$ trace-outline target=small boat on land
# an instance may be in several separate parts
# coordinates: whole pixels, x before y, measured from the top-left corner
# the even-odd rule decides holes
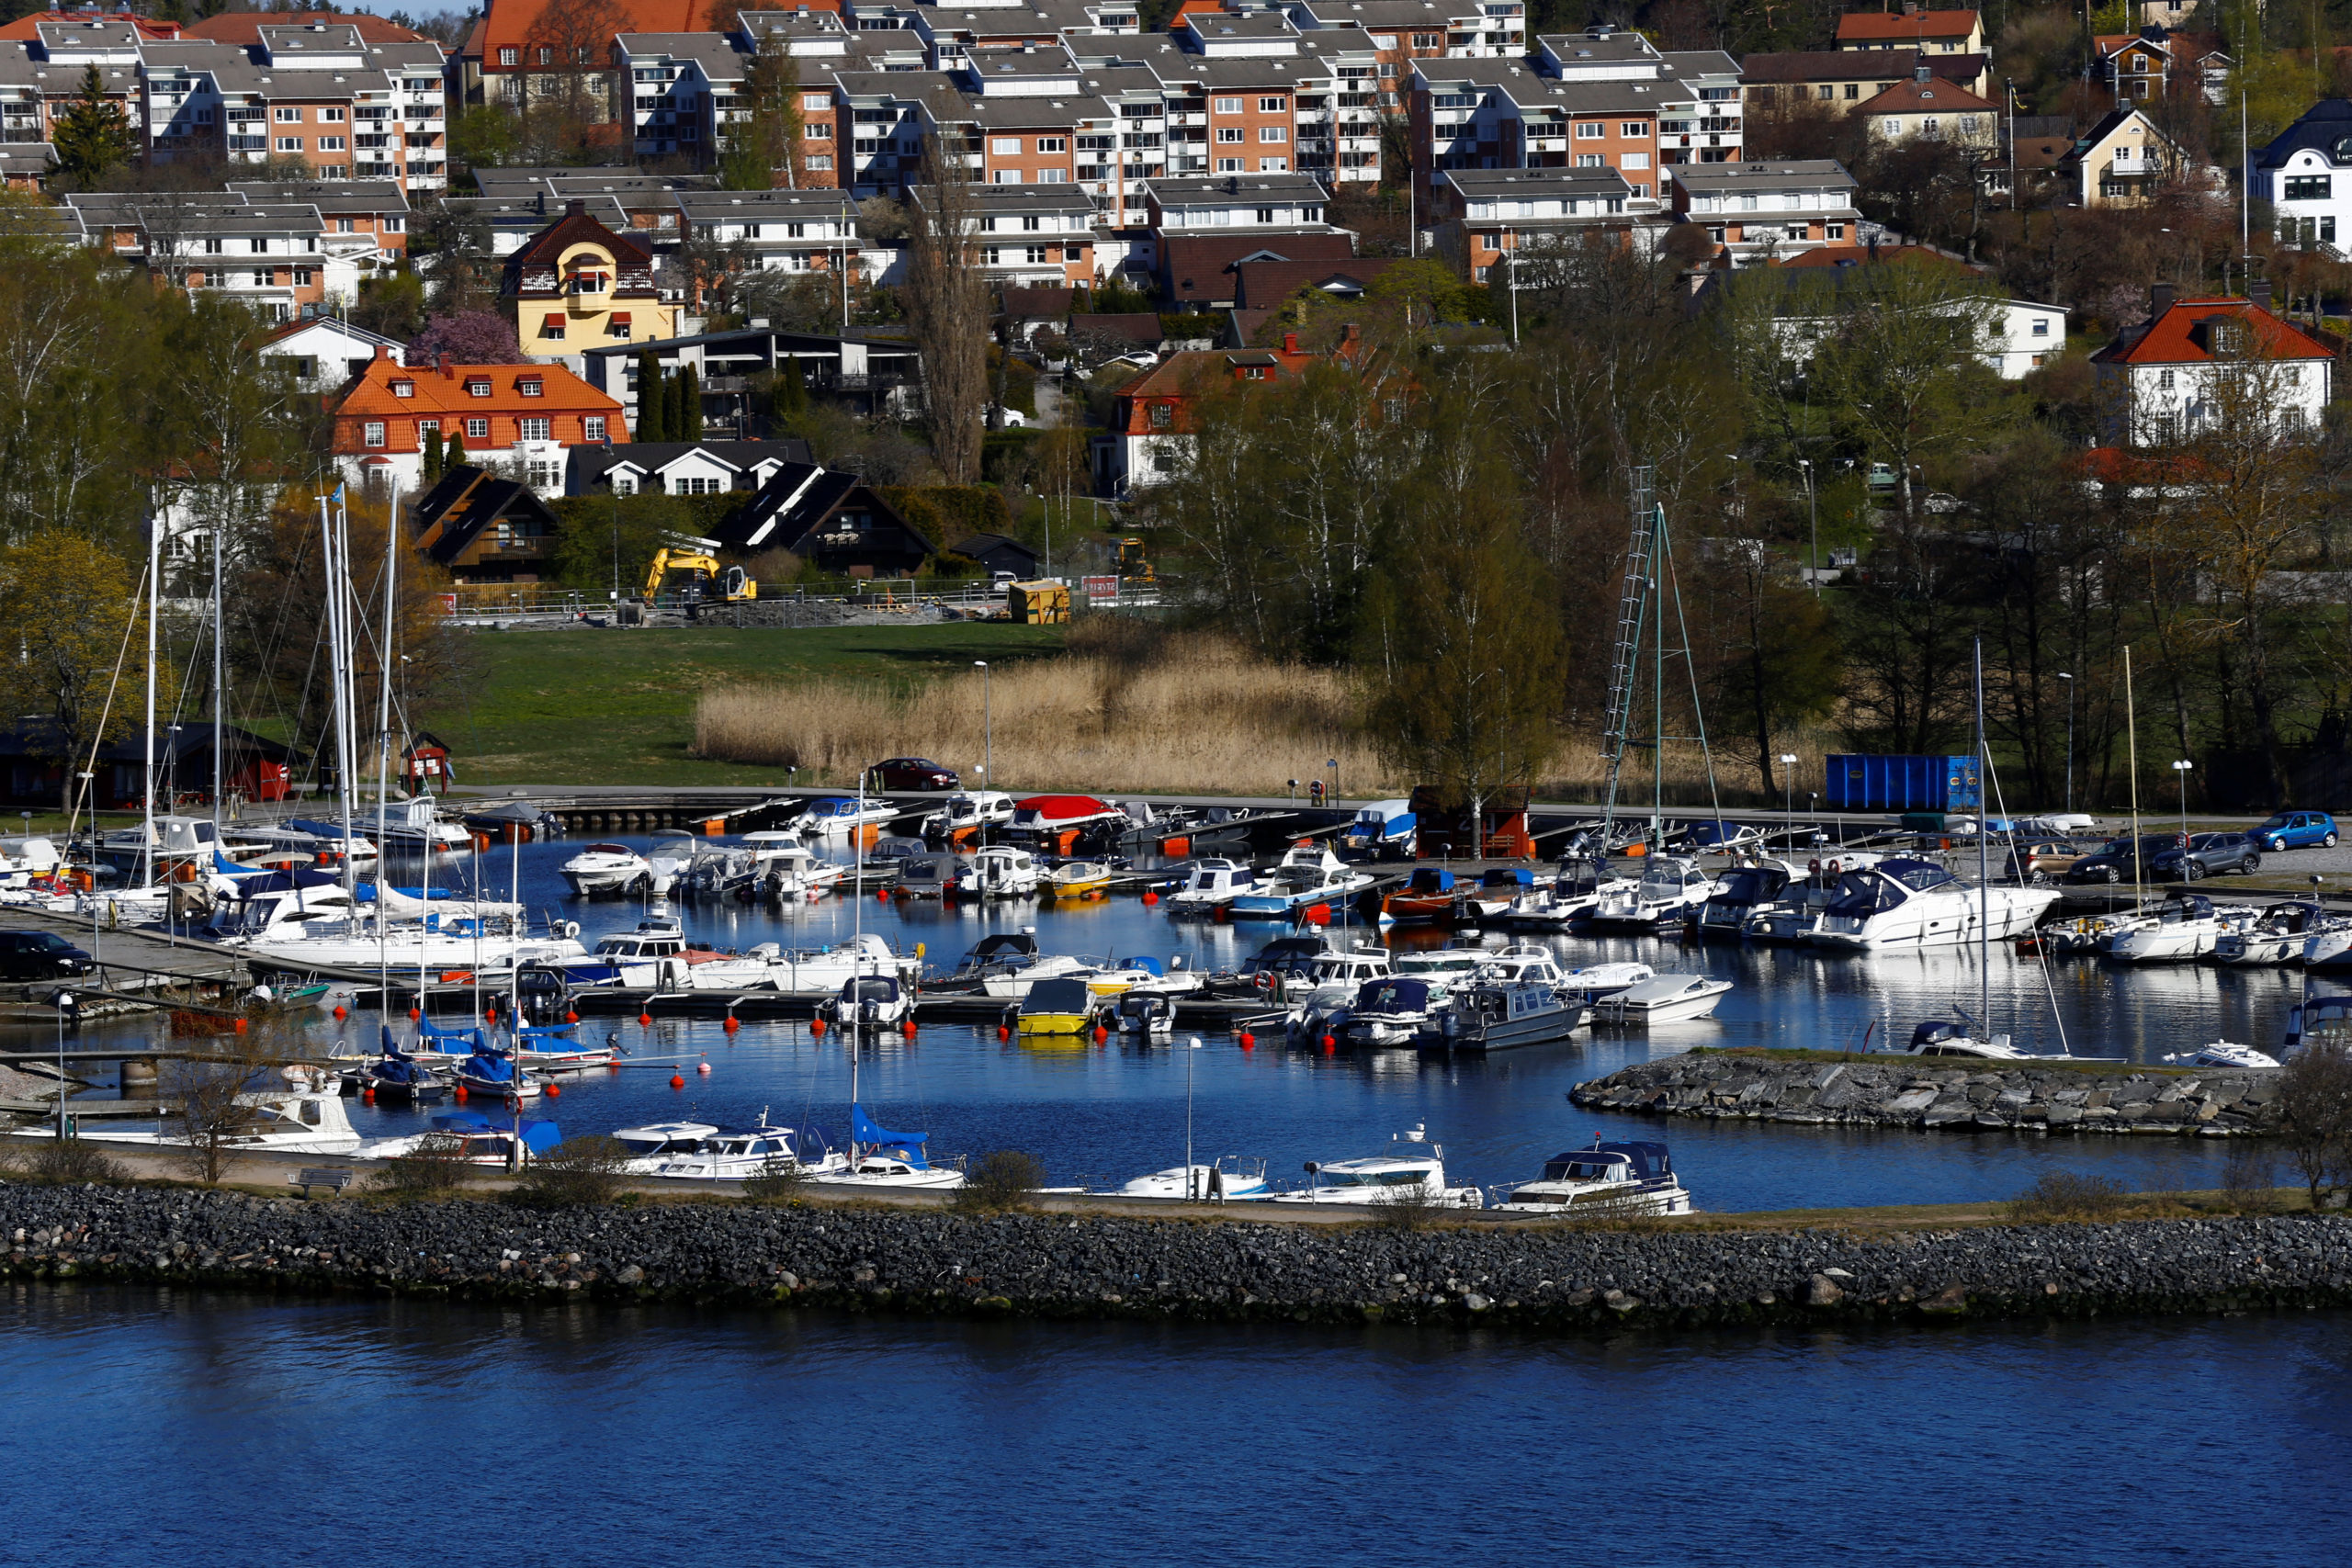
[[[2233,1069],[2278,1069],[2281,1065],[2278,1059],[2251,1046],[2224,1041],[2215,1041],[2192,1053],[2167,1055],[2163,1058],[2166,1063],[2201,1067]]]
[[[1185,1201],[1259,1201],[1272,1194],[1264,1160],[1226,1156],[1215,1162],[1181,1166],[1135,1178],[1117,1188],[1096,1195],[1117,1198]]]
[[[1558,1154],[1545,1162],[1541,1178],[1510,1188],[1497,1207],[1500,1212],[1581,1218],[1607,1218],[1669,1215],[1691,1213],[1690,1196],[1674,1174],[1666,1145],[1654,1142],[1602,1142],[1597,1135],[1590,1147]]]
[[[1408,799],[1396,799],[1375,802],[1362,807],[1339,839],[1340,851],[1356,858],[1385,859],[1394,857],[1408,857],[1418,831],[1418,819]]]
[[[360,1146],[361,1139],[350,1124],[339,1087],[334,1089],[251,1092],[238,1096],[236,1118],[220,1141],[235,1152],[270,1152],[349,1156]],[[167,1122],[159,1122],[152,1131],[84,1126],[76,1135],[84,1141],[143,1146],[187,1147],[193,1142],[185,1130],[166,1131]],[[13,1135],[29,1138],[55,1135],[51,1125],[18,1127]]]
[[[854,1099],[851,1107],[851,1140],[847,1156],[840,1167],[811,1170],[808,1179],[821,1185],[854,1188],[902,1190],[913,1189],[951,1190],[965,1186],[965,1173],[952,1166],[933,1166],[927,1157],[927,1134],[893,1132],[877,1126]]]
[[[828,1148],[821,1135],[812,1130],[769,1125],[763,1111],[760,1122],[749,1126],[709,1130],[689,1148],[674,1150],[660,1157],[632,1162],[631,1172],[671,1180],[740,1180],[777,1173],[808,1175],[847,1168],[845,1156]]]
[[[435,1114],[425,1132],[365,1143],[352,1152],[355,1158],[386,1161],[429,1152],[458,1162],[484,1168],[516,1168],[553,1151],[562,1140],[557,1122],[528,1118],[494,1120],[478,1111],[463,1111]]]
[[[1698,975],[1658,975],[1594,1001],[1594,1017],[1612,1022],[1649,1027],[1711,1017],[1722,997],[1733,988],[1732,983]]]
[[[944,847],[961,847],[979,840],[988,829],[1009,826],[1016,810],[1013,797],[1006,792],[973,791],[952,795],[941,808],[924,818],[922,824],[924,838]]]
[[[1909,1056],[2023,1062],[2052,1060],[2107,1060],[2063,1055],[2040,1055],[2018,1049],[2007,1034],[1995,1034],[1988,1039],[1976,1037],[1969,1026],[1946,1021],[1928,1021],[1917,1025],[1907,1045],[1888,1047],[1885,1054]]]
[[[1016,802],[1007,832],[1034,846],[1062,856],[1076,852],[1081,844],[1100,845],[1097,853],[1114,849],[1130,826],[1130,818],[1114,804],[1092,796],[1074,795],[1049,795],[1023,798]]]
[[[1419,1125],[1394,1137],[1385,1151],[1359,1159],[1305,1164],[1309,1184],[1304,1189],[1273,1193],[1267,1201],[1272,1202],[1363,1206],[1389,1203],[1412,1202],[1475,1209],[1482,1205],[1483,1196],[1476,1187],[1448,1187],[1440,1145],[1428,1142],[1424,1127]]]

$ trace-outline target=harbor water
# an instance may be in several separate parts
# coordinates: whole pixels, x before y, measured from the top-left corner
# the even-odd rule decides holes
[[[2324,1314],[2049,1326],[1551,1341],[1460,1332],[880,1322],[808,1314],[594,1307],[520,1310],[28,1286],[0,1311],[0,1454],[15,1495],[6,1553],[10,1562],[401,1565],[457,1556],[521,1564],[710,1562],[1226,1564],[1605,1562],[1613,1565],[1739,1564],[1848,1555],[1891,1563],[2170,1563],[2221,1557],[2249,1568],[2338,1562],[2352,1531],[2352,1321]]]

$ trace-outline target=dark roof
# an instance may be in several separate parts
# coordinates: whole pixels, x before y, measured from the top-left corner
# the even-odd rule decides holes
[[[573,487],[582,492],[601,483],[609,468],[628,463],[644,470],[659,469],[688,453],[701,451],[742,472],[768,461],[810,464],[814,458],[808,442],[797,436],[766,441],[709,440],[691,442],[652,442],[616,443],[608,448],[599,444],[577,444],[566,449]]]
[[[929,542],[857,475],[795,462],[777,470],[763,487],[713,531],[723,548],[747,554],[778,548],[826,564],[859,562],[912,568],[933,552]],[[837,513],[853,510],[867,513],[873,525],[852,540],[842,543],[810,537]]]
[[[1341,262],[1247,261],[1237,266],[1236,305],[1240,309],[1259,310],[1280,305],[1306,287],[1351,298],[1360,294],[1393,263],[1389,258],[1353,258]]]
[[[2328,98],[2320,100],[2256,155],[2256,168],[2278,168],[2297,152],[2314,149],[2329,158],[2331,164],[2348,161],[2335,159],[2333,150],[2338,141],[2352,134],[2352,99]]]
[[[1163,238],[1159,247],[1160,275],[1171,299],[1202,297],[1230,298],[1234,284],[1226,280],[1244,263],[1255,261],[1339,262],[1352,260],[1352,237],[1343,232],[1292,233],[1266,236],[1182,236]]]
[[[55,760],[67,750],[56,721],[44,716],[26,716],[0,722],[0,757],[39,757]],[[158,728],[154,733],[154,751],[159,762],[210,755],[214,729],[208,721]],[[293,749],[232,725],[221,726],[224,753],[258,755],[272,761],[291,761],[302,755]],[[97,746],[96,755],[100,761],[139,761],[144,758],[147,739],[137,729]]]
[[[582,243],[595,243],[614,251],[616,264],[628,258],[621,253],[633,252],[650,266],[652,259],[652,248],[624,231],[616,231],[586,215],[583,202],[568,202],[566,214],[525,243],[523,246],[506,259],[510,269],[536,262],[553,266],[569,245]]]
[[[470,464],[450,468],[439,481],[412,509],[411,521],[420,540],[431,539],[422,547],[429,558],[445,567],[455,561],[486,529],[501,519],[535,518],[540,533],[552,535],[559,527],[553,514],[528,486],[517,480],[497,477]]]
[[[953,552],[979,562],[992,570],[1012,570],[1019,574],[1034,573],[1041,558],[1038,551],[1016,539],[992,533],[980,533],[963,537],[950,547]]]
[[[1964,83],[1975,80],[1986,68],[1986,56],[1975,53],[1912,55],[1899,50],[1753,52],[1744,57],[1739,66],[1743,81],[1749,85],[1839,82],[1868,79],[1888,81],[1911,76],[1918,66],[1926,65],[1937,78]]]
[[[1070,287],[1029,287],[1007,286],[1001,291],[1003,314],[1021,319],[1052,319],[1069,315],[1074,292]]]
[[[1157,344],[1166,334],[1157,313],[1077,313],[1070,318],[1071,335],[1109,338],[1142,344]]]

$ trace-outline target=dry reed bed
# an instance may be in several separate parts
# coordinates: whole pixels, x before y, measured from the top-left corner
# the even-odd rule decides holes
[[[1335,758],[1340,789],[1350,796],[1407,794],[1415,782],[1368,729],[1365,687],[1348,671],[1261,662],[1220,641],[1182,637],[1163,646],[1148,662],[1079,654],[998,668],[984,705],[984,676],[965,671],[909,688],[879,681],[819,677],[787,685],[735,685],[706,691],[697,702],[695,752],[708,759],[798,769],[801,782],[848,787],[872,761],[896,755],[929,756],[980,787],[989,707],[1000,788],[1281,796],[1291,780],[1331,779]],[[1539,795],[1598,798],[1606,768],[1591,739],[1564,735],[1542,771]],[[1666,754],[1668,800],[1703,803],[1706,775],[1697,747],[1668,746]],[[1726,805],[1753,795],[1753,777],[1717,757],[1716,773]],[[1629,764],[1623,787],[1624,798],[1645,802],[1650,795],[1645,756]]]

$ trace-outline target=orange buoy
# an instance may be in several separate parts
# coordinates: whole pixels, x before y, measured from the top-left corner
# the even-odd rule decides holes
[[[698,1063],[697,1072],[699,1076],[708,1076],[712,1070],[707,1059]]]
[[[372,1104],[376,1099],[376,1090],[372,1085],[363,1086],[361,1096],[363,1102]]]
[[[1327,1055],[1335,1055],[1336,1045],[1330,1042],[1330,1037],[1326,1036],[1322,1053]]]
[[[580,1021],[579,1016],[575,1010],[567,1010],[565,1016],[565,1022],[575,1024]]]
[[[679,1089],[684,1088],[684,1080],[682,1075],[673,1073],[673,1077],[670,1081],[670,1086],[674,1089]]]
[[[464,1084],[460,1083],[454,1088],[453,1098],[456,1101],[462,1103],[469,1099],[469,1090]]]
[[[641,1026],[650,1027],[652,1021],[650,1012],[641,1011],[638,1020]]]
[[[1336,1043],[1335,1036],[1330,1033],[1327,1032],[1321,1035],[1319,1043],[1328,1054],[1335,1048]]]
[[[247,1021],[241,1016],[233,1021],[233,1027],[234,1032],[241,1033],[247,1032]]]
[[[723,1025],[724,1032],[729,1034],[735,1033],[741,1028],[738,1019],[730,1013],[725,1018]]]
[[[1098,1023],[1093,1030],[1093,1038],[1098,1044],[1106,1042],[1108,1035],[1108,1030],[1103,1026]]]
[[[559,1084],[551,1082],[546,1086],[545,1092],[548,1098],[559,1098],[561,1091]]]
[[[417,1007],[412,1007],[407,1014],[413,1022],[421,1020],[421,1009]]]
[[[1159,900],[1159,895],[1153,891],[1147,891],[1143,896],[1142,902],[1147,906],[1155,906]]]
[[[1253,1033],[1246,1031],[1239,1033],[1238,1038],[1240,1048],[1246,1051],[1253,1049],[1255,1043],[1255,1037]]]
[[[1005,1041],[1011,1039],[1012,1032],[1010,1027],[1001,1023],[997,1030],[997,1034],[1000,1041]]]
[[[812,1034],[820,1035],[826,1031],[827,1021],[822,1016],[817,1016],[811,1020],[810,1028]]]
[[[917,1026],[914,1021],[910,1018],[902,1021],[901,1032],[904,1036],[910,1038],[917,1034]]]
[[[339,1021],[348,1017],[346,1010],[343,1004],[339,1003],[333,1010],[333,1016]]]

